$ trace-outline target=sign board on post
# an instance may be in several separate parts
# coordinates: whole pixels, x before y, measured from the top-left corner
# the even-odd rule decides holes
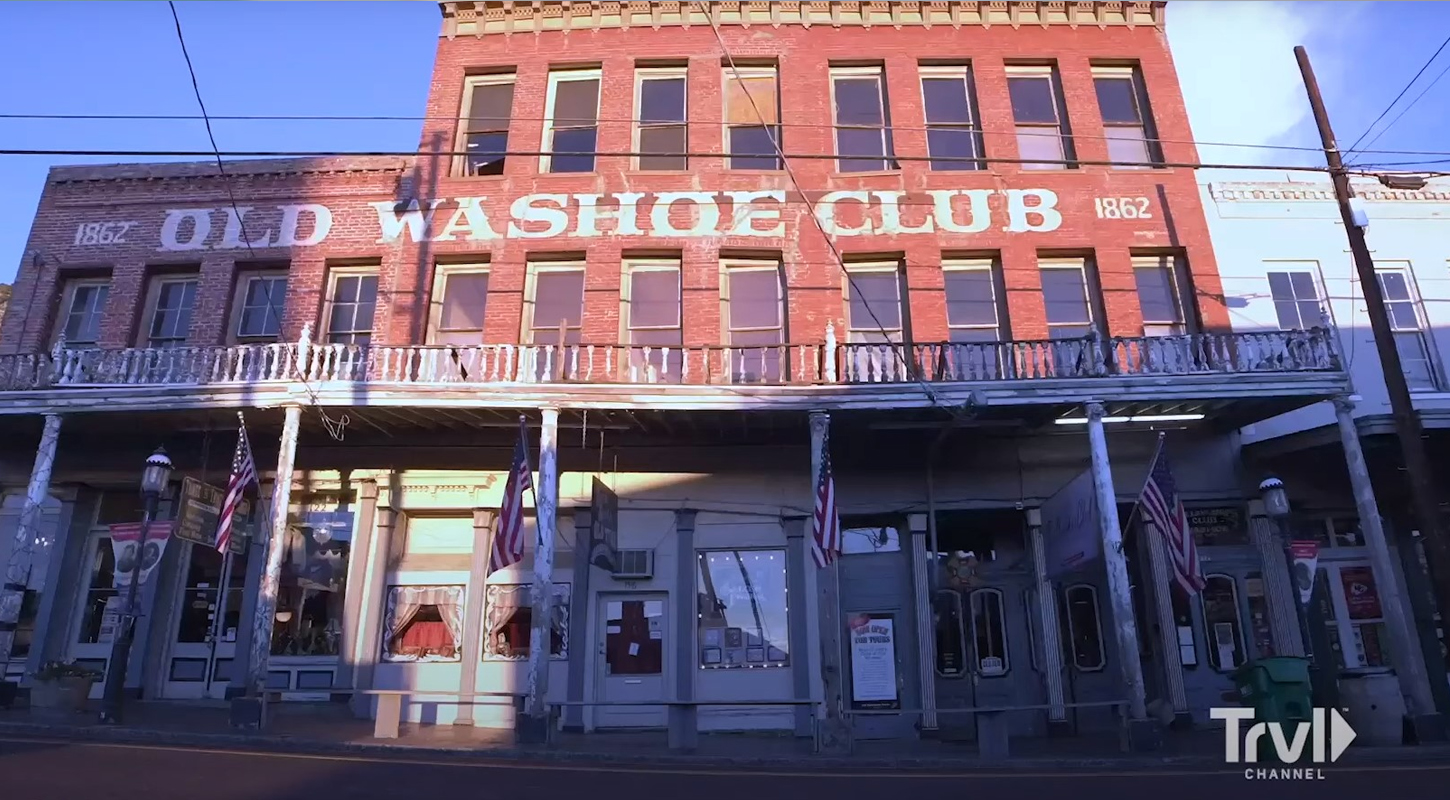
[[[139,576],[140,583],[144,585],[162,558],[168,538],[171,534],[173,525],[170,521],[153,521],[147,533],[143,551],[141,547],[141,523],[125,523],[110,525],[109,530],[115,561],[113,581],[115,588],[129,587],[138,556],[141,561]]]
[[[1043,503],[1040,509],[1043,542],[1048,576],[1054,578],[1074,571],[1098,559],[1102,553],[1102,543],[1098,525],[1097,500],[1091,470],[1086,470]]]
[[[179,512],[174,534],[177,538],[214,548],[216,544],[216,536],[221,507],[224,501],[224,490],[189,477],[183,477]]]
[[[590,564],[610,572],[616,571],[618,564],[618,549],[617,544],[619,503],[617,494],[596,477],[593,479],[591,501],[591,546],[589,558]]]

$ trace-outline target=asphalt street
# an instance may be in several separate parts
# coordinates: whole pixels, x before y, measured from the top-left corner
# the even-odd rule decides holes
[[[1223,800],[1393,797],[1397,800],[1444,800],[1450,765],[1326,767],[1323,781],[1249,781],[1242,770],[1042,773],[966,772],[952,774],[891,773],[828,775],[803,771],[679,770],[564,764],[479,764],[393,757],[334,757],[162,747],[0,740],[0,797],[10,800],[281,800],[476,798],[587,797],[651,800],[885,800],[903,797],[1005,800],[1111,796],[1116,800]]]

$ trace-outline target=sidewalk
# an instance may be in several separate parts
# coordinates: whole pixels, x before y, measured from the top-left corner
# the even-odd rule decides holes
[[[1010,759],[994,761],[980,758],[972,744],[923,740],[860,741],[850,756],[812,755],[810,741],[775,733],[703,734],[694,755],[668,752],[664,732],[561,734],[553,746],[516,746],[511,731],[458,726],[405,725],[398,740],[373,739],[371,721],[353,718],[345,706],[330,704],[278,704],[271,707],[273,721],[266,732],[244,732],[230,728],[226,704],[132,702],[127,708],[124,726],[99,726],[93,714],[58,715],[21,709],[0,711],[0,737],[143,744],[306,754],[539,763],[573,762],[660,768],[738,768],[842,772],[991,770],[1030,772],[1083,770],[1224,769],[1222,731],[1210,730],[1166,734],[1164,750],[1150,754],[1123,755],[1114,736],[1014,739]],[[1450,745],[1431,746],[1386,748],[1352,746],[1339,763],[1450,762]]]

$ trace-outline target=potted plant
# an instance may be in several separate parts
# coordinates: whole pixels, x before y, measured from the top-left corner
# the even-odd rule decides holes
[[[92,685],[103,677],[100,671],[65,661],[51,661],[46,663],[31,676],[35,680],[30,693],[31,708],[81,712],[85,710]]]

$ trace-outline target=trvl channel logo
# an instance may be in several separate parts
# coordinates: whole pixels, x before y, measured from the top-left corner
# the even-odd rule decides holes
[[[1249,780],[1324,780],[1322,765],[1336,763],[1356,737],[1356,733],[1337,709],[1314,708],[1309,722],[1299,723],[1257,722],[1249,726],[1246,733],[1241,732],[1241,722],[1254,720],[1254,710],[1248,708],[1210,708],[1210,719],[1225,721],[1225,761],[1229,764],[1259,764],[1261,754],[1270,757],[1275,766],[1258,768],[1250,767],[1244,769],[1244,777]],[[1269,738],[1272,752],[1264,752],[1263,739]],[[1292,726],[1292,738],[1284,728]]]

